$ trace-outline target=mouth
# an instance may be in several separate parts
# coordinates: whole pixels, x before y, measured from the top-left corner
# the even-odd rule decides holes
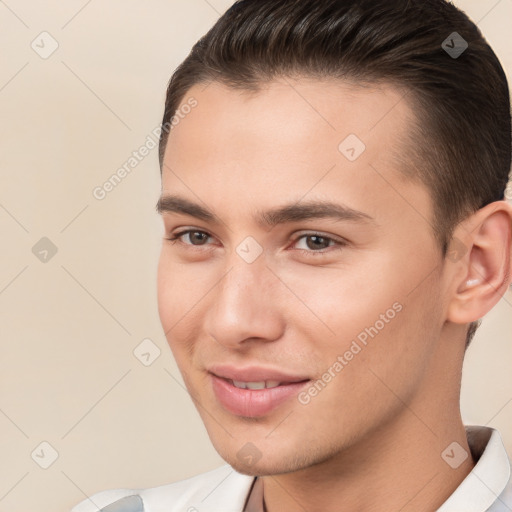
[[[240,389],[249,389],[253,390],[266,389],[274,388],[281,385],[286,385],[286,383],[282,383],[278,381],[268,380],[270,381],[262,381],[250,382],[236,381],[229,379],[227,379],[232,385]]]
[[[258,367],[239,369],[232,367],[216,367],[209,371],[212,386],[215,397],[223,408],[234,415],[253,418],[265,416],[285,403],[295,396],[312,380],[306,377],[288,375],[280,371]]]

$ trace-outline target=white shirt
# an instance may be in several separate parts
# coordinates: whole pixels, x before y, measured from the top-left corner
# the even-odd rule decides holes
[[[219,468],[176,483],[147,489],[122,489],[99,492],[73,508],[71,512],[251,512],[263,512],[261,485],[256,478],[238,473],[229,464]],[[469,445],[476,464],[472,470],[437,512],[512,512],[512,490],[511,463],[508,457],[499,432],[493,428],[478,426],[465,426]]]

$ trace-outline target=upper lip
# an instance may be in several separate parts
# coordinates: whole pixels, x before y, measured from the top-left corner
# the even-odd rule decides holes
[[[216,365],[209,368],[209,372],[219,377],[236,381],[247,382],[278,381],[281,383],[287,383],[300,382],[311,379],[305,376],[295,375],[276,369],[267,367],[253,365],[251,366],[237,367],[230,365]]]

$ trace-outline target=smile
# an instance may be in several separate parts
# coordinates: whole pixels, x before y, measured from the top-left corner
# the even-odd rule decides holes
[[[235,381],[231,380],[231,383],[236,387],[240,389],[248,389],[255,390],[269,388],[274,388],[280,385],[281,383],[277,381],[265,381],[251,382]]]
[[[216,399],[223,409],[237,416],[254,418],[267,415],[297,395],[310,382],[309,378],[290,376],[279,372],[253,367],[245,370],[229,368],[216,369],[210,372],[211,385]]]

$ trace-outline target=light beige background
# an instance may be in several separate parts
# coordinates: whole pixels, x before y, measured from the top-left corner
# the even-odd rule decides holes
[[[92,493],[106,488],[154,486],[181,479],[221,464],[184,389],[159,324],[155,294],[155,276],[162,227],[153,209],[159,193],[159,174],[155,149],[103,200],[94,199],[92,192],[112,175],[140,147],[161,119],[166,81],[193,44],[230,4],[231,0],[110,0],[29,1],[10,0],[0,3],[0,113],[0,231],[1,235],[0,304],[1,353],[0,362],[0,512],[63,512]],[[512,295],[510,291],[485,321],[467,357],[463,381],[463,411],[466,421],[499,427],[512,454]],[[511,75],[512,43],[509,33],[512,0],[461,0],[457,2],[478,23]],[[161,356],[146,368],[132,352],[147,337],[161,350]],[[41,237],[48,237],[59,251],[44,264],[31,251]],[[38,35],[47,30],[60,46],[49,58],[43,59],[30,47],[33,40],[41,51],[50,49],[50,40]],[[49,460],[50,449],[38,447],[45,440],[59,453],[56,461],[46,470],[37,465]]]

